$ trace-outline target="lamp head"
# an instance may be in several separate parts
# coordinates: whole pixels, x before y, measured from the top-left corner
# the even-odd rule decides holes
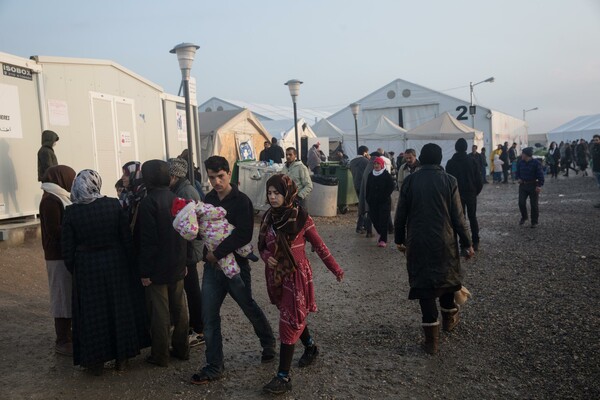
[[[290,94],[294,102],[295,102],[297,97],[299,94],[300,85],[304,82],[301,81],[296,79],[293,79],[289,80],[284,84],[288,86],[290,93]]]
[[[360,103],[353,103],[348,106],[350,107],[352,114],[356,117],[357,117],[360,107]]]
[[[172,49],[171,48],[170,53],[178,54],[177,55],[180,69],[182,73],[182,79],[189,79],[191,69],[194,59],[196,51],[200,46],[190,43],[180,43]]]
[[[483,82],[487,82],[492,83],[496,80],[495,79],[494,77],[491,77],[487,79]]]

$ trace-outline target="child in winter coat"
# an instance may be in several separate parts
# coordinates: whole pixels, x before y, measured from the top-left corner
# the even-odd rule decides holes
[[[502,165],[505,163],[500,159],[498,154],[496,154],[495,153],[493,162],[494,166],[493,179],[493,183],[500,183],[502,180]]]
[[[214,251],[219,244],[230,235],[235,227],[229,223],[225,217],[227,213],[225,209],[221,207],[215,207],[209,204],[201,202],[188,201],[178,198],[173,201],[172,210],[172,215],[174,216],[173,227],[179,234],[187,240],[194,240],[199,234],[209,251]],[[240,268],[236,261],[233,252],[218,261],[219,266],[227,277],[231,278],[240,272]],[[258,257],[253,254],[253,248],[251,244],[247,244],[237,249],[235,253],[254,262],[258,261]]]

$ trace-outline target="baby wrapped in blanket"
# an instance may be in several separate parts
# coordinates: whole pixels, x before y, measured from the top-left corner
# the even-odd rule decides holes
[[[174,217],[173,225],[174,229],[184,238],[189,241],[194,240],[199,236],[203,241],[209,251],[214,251],[217,247],[225,238],[229,237],[235,227],[227,221],[225,217],[227,213],[225,209],[221,207],[217,207],[203,202],[188,201],[182,198],[178,198],[173,201],[171,212]],[[227,277],[231,278],[240,272],[240,268],[235,259],[235,255],[231,253],[218,261],[219,266]],[[253,254],[253,249],[251,244],[247,244],[237,249],[235,253],[242,257],[247,258],[253,261],[257,261],[258,257]]]

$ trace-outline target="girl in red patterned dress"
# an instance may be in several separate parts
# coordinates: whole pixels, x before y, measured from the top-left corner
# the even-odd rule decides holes
[[[309,332],[306,321],[309,312],[317,311],[315,300],[311,266],[305,254],[306,241],[310,242],[316,252],[330,271],[335,275],[338,281],[342,281],[344,273],[331,254],[317,232],[313,221],[304,208],[298,205],[296,184],[286,175],[274,175],[267,182],[267,198],[271,208],[266,212],[261,225],[258,246],[261,256],[266,266],[265,272],[268,293],[271,301],[280,311],[279,333],[280,337],[280,360],[278,374],[262,389],[267,392],[277,394],[287,392],[292,388],[289,372],[294,352],[295,344],[299,338],[305,347],[305,351],[299,361],[299,367],[306,367],[314,361],[319,352]]]

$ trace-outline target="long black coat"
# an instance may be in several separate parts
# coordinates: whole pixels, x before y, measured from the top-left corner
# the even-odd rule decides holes
[[[143,311],[135,309],[133,295],[136,291],[132,290],[132,269],[134,265],[132,258],[132,240],[127,217],[117,199],[102,197],[89,204],[74,204],[66,208],[62,228],[62,250],[66,266],[73,273],[73,338],[74,364],[86,366],[115,359],[131,358],[140,353],[139,331],[136,325],[136,314]],[[138,278],[137,285],[142,286]]]
[[[421,169],[406,178],[401,189],[395,221],[395,244],[406,244],[407,265],[410,288],[409,299],[438,297],[442,294],[460,289],[462,276],[456,233],[460,239],[461,246],[468,247],[472,244],[470,235],[465,223],[456,179],[444,171],[440,166],[424,165]]]
[[[446,168],[446,172],[456,178],[459,189],[459,193],[462,198],[475,197],[480,193],[483,187],[483,181],[480,166],[474,158],[467,155],[466,152],[456,152],[453,156],[447,163]]]

